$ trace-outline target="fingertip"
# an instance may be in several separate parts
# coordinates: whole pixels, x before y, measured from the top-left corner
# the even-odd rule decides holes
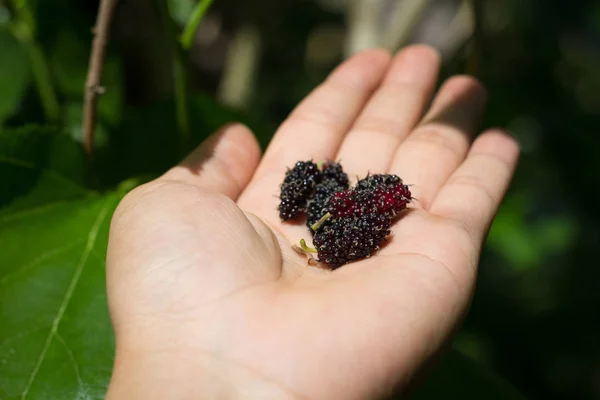
[[[488,94],[486,88],[482,82],[472,76],[463,74],[452,76],[452,77],[446,80],[440,89],[440,98],[443,97],[447,98],[450,97],[455,98],[464,96],[467,94],[470,101],[477,102],[483,104],[487,99]]]
[[[438,91],[429,110],[421,123],[434,122],[442,122],[448,125],[460,127],[465,132],[469,132],[470,137],[474,136],[481,118],[483,114],[487,100],[487,91],[483,84],[473,77],[466,75],[457,75],[450,78],[444,82]]]
[[[368,61],[377,63],[382,64],[386,64],[390,62],[392,58],[392,55],[390,51],[384,48],[377,47],[360,51],[356,53],[349,57],[347,61],[356,61],[358,60],[363,61]]]
[[[504,129],[495,127],[488,129],[478,136],[474,142],[471,149],[471,153],[478,153],[493,154],[509,165],[512,165],[516,163],[520,155],[521,149],[519,142],[510,132]]]
[[[236,122],[225,125],[222,129],[224,135],[228,135],[230,141],[237,144],[238,150],[241,149],[241,154],[247,157],[247,164],[257,165],[262,152],[257,138],[248,126],[240,122]]]
[[[361,87],[374,87],[381,81],[391,61],[392,57],[389,51],[379,48],[360,51],[351,56],[343,62],[332,73],[328,79],[330,81],[340,80],[345,82],[345,84],[350,84]]]
[[[426,60],[432,63],[439,64],[441,63],[441,54],[437,48],[433,46],[425,44],[413,44],[405,47],[398,52],[396,56],[398,58],[417,58],[422,60]]]
[[[420,86],[427,88],[427,91],[433,91],[438,76],[441,63],[441,58],[438,51],[429,45],[417,44],[406,47],[398,52],[395,56],[385,80],[386,83],[399,84],[406,84]]]
[[[226,166],[237,181],[243,187],[247,184],[259,162],[261,154],[261,150],[257,138],[247,126],[238,122],[225,125],[215,134],[217,141],[214,151],[215,157]]]

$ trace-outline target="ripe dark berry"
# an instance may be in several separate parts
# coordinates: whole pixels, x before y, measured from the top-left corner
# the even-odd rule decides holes
[[[347,189],[338,185],[333,181],[326,182],[322,182],[316,186],[315,195],[310,201],[307,213],[307,220],[306,224],[309,228],[323,217],[327,212],[326,205],[331,196],[337,192],[342,192]],[[311,228],[311,232],[313,232]]]
[[[373,175],[363,179],[358,182],[355,188],[347,191],[335,193],[330,199],[326,207],[329,213],[334,217],[360,216],[369,213],[385,214],[390,217],[395,216],[397,212],[403,210],[412,199],[408,186],[403,184],[401,179],[394,175]]]
[[[278,208],[280,219],[283,221],[294,219],[307,211],[307,204],[309,199],[313,194],[316,186],[321,180],[321,173],[316,164],[311,161],[300,161],[292,168],[287,171],[283,182],[281,186],[280,203]]]
[[[372,252],[378,249],[381,243],[390,233],[391,219],[385,215],[374,213],[370,213],[359,216],[331,219],[328,225],[323,226],[315,235],[313,241],[317,251],[320,262],[325,262],[334,269],[350,262],[372,256]]]
[[[321,183],[316,186],[314,197],[310,200],[307,215],[307,220],[306,224],[309,228],[328,212],[325,207],[330,197],[337,192],[342,192],[348,189],[349,185],[348,177],[342,168],[340,164],[327,161],[323,166],[321,171],[322,177]],[[315,233],[314,232],[311,228],[311,233]]]
[[[378,174],[370,175],[370,174],[357,182],[356,187],[359,190],[365,190],[370,189],[381,186],[388,186],[395,185],[400,183],[401,185],[402,180],[399,176],[391,174]]]
[[[348,189],[349,185],[349,180],[347,174],[343,170],[342,166],[338,163],[328,161],[323,164],[322,169],[322,182],[334,182],[344,190]]]

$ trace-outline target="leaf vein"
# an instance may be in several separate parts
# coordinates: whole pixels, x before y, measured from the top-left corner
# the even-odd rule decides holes
[[[22,265],[16,269],[12,272],[6,275],[0,279],[0,285],[3,285],[9,278],[19,274],[23,272],[41,262],[47,260],[52,257],[60,254],[76,246],[84,241],[84,239],[79,239],[75,241],[65,245],[61,247],[50,250],[38,257],[29,262]]]
[[[78,383],[78,392],[79,390],[80,392],[83,387],[83,380],[82,380],[79,366],[76,360],[73,352],[70,347],[61,335],[57,332],[56,332],[55,336],[58,341],[63,345],[73,365],[76,375]]]
[[[26,385],[21,395],[22,400],[26,399],[28,393],[37,375],[47,353],[53,339],[56,335],[58,328],[64,314],[78,282],[82,274],[84,267],[91,252],[95,244],[100,226],[107,216],[112,200],[109,198],[101,209],[87,236],[87,242],[79,262],[76,268],[72,279],[66,291],[65,295],[58,311],[54,319],[43,348],[33,369]]]
[[[51,202],[40,206],[27,209],[9,214],[3,217],[0,221],[5,223],[6,222],[11,222],[28,216],[34,214],[39,213],[43,213],[47,211],[51,210],[58,206],[67,202],[66,200],[58,200],[60,201]]]

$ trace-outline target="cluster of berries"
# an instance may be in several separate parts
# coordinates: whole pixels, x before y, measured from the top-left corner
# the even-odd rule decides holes
[[[358,181],[354,187],[350,189],[348,177],[340,164],[329,161],[320,166],[311,161],[299,161],[293,168],[288,170],[281,186],[281,201],[278,207],[279,214],[282,221],[294,220],[305,214],[307,218],[306,223],[311,231],[316,249],[310,249],[303,243],[304,250],[318,253],[318,261],[326,263],[335,268],[356,260],[368,257],[375,251],[391,232],[390,228],[392,220],[413,199],[409,189],[398,176],[386,174],[369,175]]]

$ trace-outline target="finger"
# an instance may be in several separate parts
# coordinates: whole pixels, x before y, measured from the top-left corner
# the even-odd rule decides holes
[[[179,164],[168,171],[159,179],[180,181],[202,187],[208,190],[223,194],[235,200],[248,183],[260,159],[260,148],[252,132],[246,127],[240,124],[233,124],[224,127],[210,137],[198,147]]]
[[[519,147],[517,142],[508,134],[500,130],[489,130],[480,136],[474,143],[465,161],[447,181],[435,199],[430,210],[432,213],[455,221],[468,232],[470,237],[474,239],[477,246],[482,242],[502,200],[516,168],[519,154]]]
[[[385,172],[399,143],[419,121],[434,89],[440,66],[440,55],[435,49],[424,45],[415,45],[405,49],[396,56],[382,84],[370,100],[346,137],[336,158],[343,162],[344,168],[350,177],[362,176],[368,172]]]
[[[312,159],[317,160],[333,157],[338,148],[342,139],[359,112],[381,81],[390,61],[390,55],[384,50],[370,50],[352,57],[336,69],[325,82],[315,89],[307,98],[302,101],[281,126],[273,138],[253,179],[252,185],[259,185],[262,178],[269,174],[274,173],[279,176],[285,172],[286,168],[294,165],[296,161]]]
[[[439,189],[450,175],[460,164],[464,159],[477,128],[484,106],[486,95],[485,89],[473,77],[453,77],[442,86],[423,122],[401,143],[396,152],[390,167],[390,172],[398,175],[408,184],[413,185],[411,189],[412,195],[418,200],[414,203],[419,207],[427,209]]]

